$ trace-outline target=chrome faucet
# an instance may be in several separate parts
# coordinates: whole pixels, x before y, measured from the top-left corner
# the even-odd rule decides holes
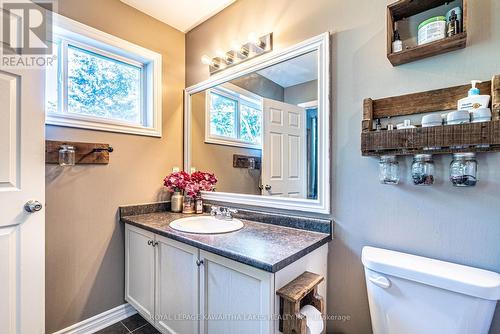
[[[211,213],[210,211],[211,216],[215,216],[216,219],[225,220],[231,220],[233,219],[232,215],[237,213],[239,211],[238,210],[225,207],[212,206],[211,209]]]

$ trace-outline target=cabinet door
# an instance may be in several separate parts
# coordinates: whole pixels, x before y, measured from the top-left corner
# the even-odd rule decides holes
[[[204,264],[200,267],[200,308],[202,317],[200,333],[205,334],[272,334],[273,324],[271,320],[273,305],[274,278],[272,274],[201,250],[199,255]]]
[[[156,235],[156,300],[155,317],[156,325],[163,333],[174,334],[198,334],[199,285],[198,249],[194,247],[169,239]]]
[[[154,234],[150,232],[130,225],[126,225],[125,234],[125,299],[144,317],[148,320],[151,320],[154,313],[154,273],[155,269],[153,240],[154,242]]]

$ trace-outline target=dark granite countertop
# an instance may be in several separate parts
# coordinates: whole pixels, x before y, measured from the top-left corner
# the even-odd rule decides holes
[[[155,233],[196,247],[209,252],[273,273],[278,271],[328,242],[332,239],[331,233],[326,233],[311,231],[272,224],[247,220],[241,217],[237,217],[244,223],[244,227],[238,231],[222,234],[194,234],[181,232],[170,228],[169,224],[176,219],[194,215],[178,214],[167,212],[159,212],[145,213],[134,215],[127,215],[121,214],[121,221]],[[287,216],[284,216],[285,221]]]

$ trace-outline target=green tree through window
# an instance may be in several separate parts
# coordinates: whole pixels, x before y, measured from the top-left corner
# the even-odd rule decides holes
[[[141,86],[142,68],[84,50],[73,46],[68,46],[68,112],[137,123],[141,122]]]
[[[260,101],[250,102],[249,99],[239,97],[239,94],[234,93],[234,95],[227,93],[218,93],[216,89],[209,93],[210,103],[210,111],[209,115],[210,133],[211,136],[224,137],[237,142],[260,146],[262,133],[262,109]]]

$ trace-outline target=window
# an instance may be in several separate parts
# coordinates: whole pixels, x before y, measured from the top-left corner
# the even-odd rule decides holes
[[[57,16],[58,21],[62,25],[56,25],[53,40],[53,49],[57,57],[57,65],[48,69],[46,79],[46,123],[49,124],[153,136],[161,136],[161,55],[68,19]]]
[[[211,143],[252,148],[260,149],[262,142],[262,102],[261,98],[253,94],[233,85],[226,84],[225,87],[221,87],[209,90],[207,94],[206,136],[204,141]]]

